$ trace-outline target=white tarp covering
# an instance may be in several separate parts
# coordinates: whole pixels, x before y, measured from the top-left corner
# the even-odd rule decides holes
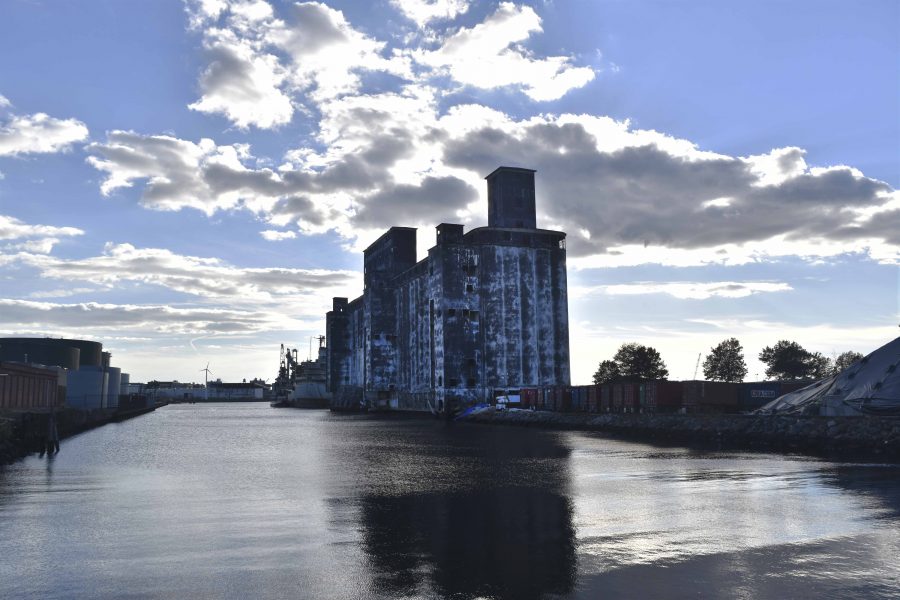
[[[900,336],[836,375],[819,381],[799,390],[782,396],[759,409],[760,413],[770,414],[799,413],[822,407],[845,407],[844,414],[860,413],[871,414],[900,415]]]

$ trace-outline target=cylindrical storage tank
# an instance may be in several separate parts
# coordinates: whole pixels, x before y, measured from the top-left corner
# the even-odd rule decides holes
[[[108,380],[108,375],[101,367],[89,366],[84,366],[77,371],[70,371],[67,376],[67,387],[66,404],[71,407],[84,410],[91,410],[103,408],[106,392],[106,384]]]
[[[108,375],[107,394],[107,400],[106,407],[111,408],[118,408],[119,402],[119,397],[121,385],[121,369],[114,367],[107,367],[106,371]]]
[[[80,349],[80,367],[88,366],[102,367],[102,343],[85,340],[67,339],[53,340],[63,344]]]
[[[101,358],[102,366],[105,367],[109,367],[111,364],[111,353],[106,351],[102,351],[104,352],[101,352]]]
[[[128,395],[128,387],[130,383],[130,374],[123,372],[120,375],[120,384],[119,395]]]
[[[71,370],[78,370],[80,362],[80,351],[77,347],[59,342],[65,341],[48,338],[0,338],[0,361],[21,362],[35,363],[50,366],[60,367]]]

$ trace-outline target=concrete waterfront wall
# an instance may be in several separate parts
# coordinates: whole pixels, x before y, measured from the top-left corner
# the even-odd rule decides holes
[[[483,423],[611,432],[649,441],[669,441],[683,443],[718,443],[731,446],[749,448],[819,452],[856,452],[887,457],[896,460],[900,459],[900,417],[865,417],[843,418],[754,415],[714,415],[578,414],[541,411],[514,410],[510,411],[488,411],[466,417],[467,421]]]

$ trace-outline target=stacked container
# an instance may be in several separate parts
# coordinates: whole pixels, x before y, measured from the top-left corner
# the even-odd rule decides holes
[[[667,413],[675,412],[681,408],[684,390],[682,382],[672,381],[649,381],[641,384],[640,389],[640,399],[643,412],[657,413]]]
[[[738,412],[738,400],[739,384],[735,383],[702,381],[687,381],[682,383],[684,388],[683,400],[684,406],[688,412],[707,413],[721,413]]]
[[[605,384],[600,387],[600,413],[609,413],[612,409],[611,399],[612,393],[612,384]]]

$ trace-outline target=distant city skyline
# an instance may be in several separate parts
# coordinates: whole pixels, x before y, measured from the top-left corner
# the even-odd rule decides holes
[[[476,228],[488,222],[484,176],[500,165],[536,168],[538,227],[567,231],[572,383],[588,383],[598,363],[630,340],[658,348],[673,378],[692,378],[698,355],[729,336],[743,342],[751,380],[765,376],[756,354],[783,338],[830,356],[850,349],[868,353],[898,335],[900,285],[900,3],[885,2],[471,2],[467,0],[380,0],[372,3],[217,0],[58,3],[11,0],[0,10],[0,335],[66,336],[100,341],[133,380],[201,381],[205,364],[225,381],[275,377],[280,343],[306,351],[310,337],[324,333],[324,317],[333,296],[354,296],[362,288],[362,249],[392,225],[418,227],[419,259],[434,242],[434,227],[444,221]]]

